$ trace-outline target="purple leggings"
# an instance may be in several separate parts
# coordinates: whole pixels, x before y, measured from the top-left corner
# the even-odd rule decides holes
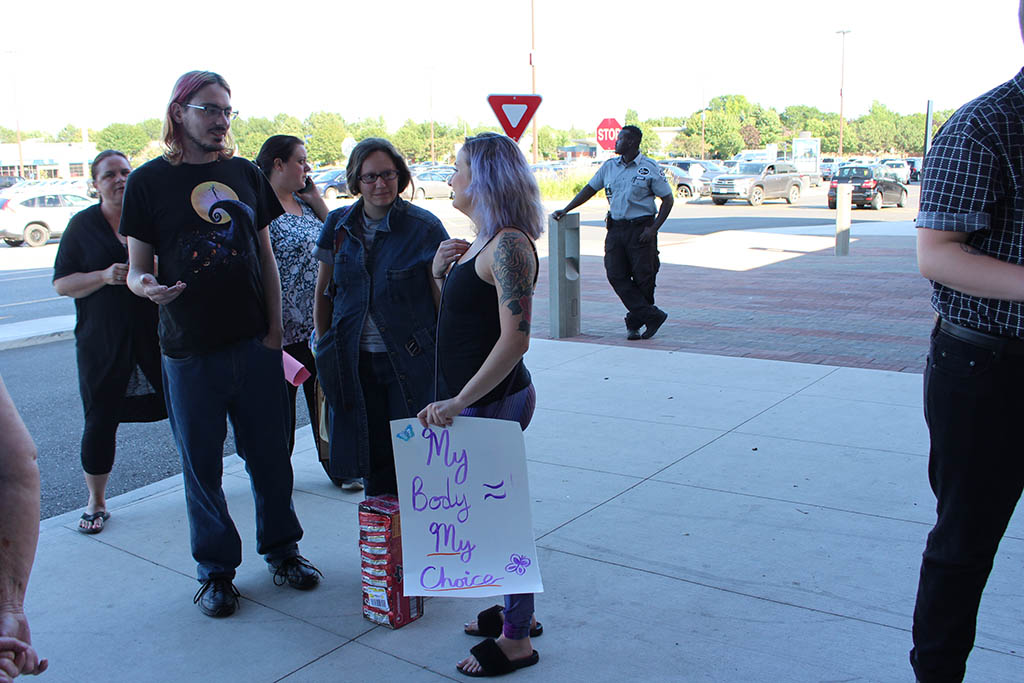
[[[509,420],[518,422],[524,431],[531,421],[536,405],[536,393],[532,383],[525,388],[498,401],[483,406],[466,408],[460,415],[466,416]],[[525,638],[529,635],[530,626],[534,611],[534,594],[513,594],[504,596],[504,620],[503,633],[506,638],[517,640]]]

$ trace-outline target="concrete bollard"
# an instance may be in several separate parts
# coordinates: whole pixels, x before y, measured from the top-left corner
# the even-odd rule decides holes
[[[571,337],[580,335],[580,217],[578,213],[565,214],[559,222],[549,216],[548,232],[549,250],[548,256],[549,266],[549,308],[550,334],[553,339]]]
[[[852,206],[852,185],[848,183],[839,183],[836,188],[836,233],[835,256],[844,256],[849,254],[850,233]]]

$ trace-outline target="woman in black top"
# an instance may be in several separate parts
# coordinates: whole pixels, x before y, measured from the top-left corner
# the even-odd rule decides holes
[[[90,534],[101,532],[109,515],[106,509],[105,490],[114,459],[116,429],[120,422],[149,422],[164,419],[166,415],[164,404],[157,333],[158,307],[150,301],[136,296],[125,286],[128,269],[126,240],[118,232],[125,182],[132,168],[122,152],[108,150],[99,154],[92,163],[91,174],[100,197],[100,203],[78,213],[71,219],[59,245],[54,267],[54,287],[59,295],[74,297],[77,317],[75,331],[79,386],[85,414],[85,425],[81,445],[81,458],[89,495],[87,506],[79,524],[79,532]]]
[[[427,405],[417,414],[422,425],[450,426],[456,415],[516,420],[525,431],[535,408],[535,392],[523,358],[529,346],[533,292],[539,268],[534,242],[542,232],[544,214],[537,185],[520,150],[509,138],[495,134],[485,134],[467,139],[456,160],[456,172],[449,181],[454,194],[453,205],[472,219],[477,236],[468,249],[452,244],[441,243],[432,265],[435,282],[443,281],[437,334],[438,369],[453,397]],[[475,623],[467,624],[466,632],[471,635],[500,636],[495,640],[486,640],[471,649],[471,655],[458,664],[459,671],[470,676],[496,675],[534,664],[540,659],[529,641],[543,630],[533,617],[533,594],[506,595],[504,609],[497,607],[482,612]]]

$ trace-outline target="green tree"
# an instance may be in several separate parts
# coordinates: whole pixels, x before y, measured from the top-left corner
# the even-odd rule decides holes
[[[544,159],[551,160],[558,158],[557,149],[561,147],[570,145],[571,141],[567,131],[556,129],[550,126],[546,125],[540,127],[538,131],[538,152]]]
[[[642,138],[640,146],[640,153],[646,156],[656,153],[660,150],[660,139],[653,130],[653,126],[647,121],[641,122],[636,111],[628,108],[625,119],[625,125],[634,125],[640,128],[642,134]]]
[[[239,156],[249,159],[255,159],[262,145],[266,139],[275,133],[274,121],[263,117],[252,117],[245,119],[240,118],[232,123],[231,129],[238,151]]]
[[[99,131],[96,135],[95,143],[100,150],[112,149],[121,151],[134,161],[136,157],[150,141],[143,129],[137,124],[113,123]]]
[[[342,152],[342,144],[346,136],[346,125],[340,114],[329,112],[315,112],[308,117],[305,123],[305,129],[309,136],[307,143],[307,155],[310,162],[318,164],[332,164],[341,160],[344,156]]]
[[[160,141],[162,138],[163,120],[156,118],[150,118],[144,120],[138,124],[145,133],[149,140],[154,141]]]
[[[714,157],[722,159],[729,159],[744,148],[745,144],[740,132],[741,124],[737,117],[730,114],[723,108],[709,111],[706,116],[705,125],[705,139],[708,147]]]
[[[82,130],[68,123],[61,131],[59,131],[55,137],[55,142],[65,142],[69,143],[82,141]]]
[[[702,153],[702,148],[699,130],[697,134],[693,134],[684,131],[676,135],[668,146],[666,151],[672,156],[678,156],[696,158],[700,158]]]
[[[869,113],[855,120],[853,126],[865,150],[877,153],[886,153],[894,149],[897,145],[897,131],[899,115],[892,111],[876,100],[872,105]]]
[[[417,123],[409,119],[390,137],[391,141],[407,161],[409,163],[414,163],[431,160],[430,122]],[[434,138],[435,153],[438,141],[438,133],[437,126],[435,123]]]
[[[803,105],[790,105],[783,110],[779,117],[783,126],[791,132],[794,136],[800,132],[812,130],[809,126],[809,121],[813,120],[822,121],[826,118],[826,114],[820,110],[814,107]]]
[[[383,117],[363,119],[348,126],[349,130],[349,135],[354,138],[357,142],[368,137],[387,137],[388,133],[386,124]]]
[[[759,145],[765,145],[780,141],[784,138],[784,127],[778,114],[775,110],[770,108],[766,109],[758,105],[754,105],[749,115],[744,122],[753,125],[756,129],[758,133]]]

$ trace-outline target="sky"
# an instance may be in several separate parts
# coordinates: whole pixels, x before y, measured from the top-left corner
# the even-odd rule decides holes
[[[214,0],[153,3],[118,0],[95,3],[49,1],[7,3],[4,9],[4,38],[0,45],[0,126],[55,133],[69,123],[98,129],[115,122],[130,123],[162,116],[175,79],[186,70],[207,69],[221,73],[232,87],[232,103],[243,117],[288,114],[303,118],[315,111],[336,111],[349,121],[383,115],[392,131],[406,120],[495,125],[496,120],[485,99],[489,93],[531,93],[531,0],[425,0],[261,2]],[[954,108],[1013,76],[1024,63],[1016,0],[977,0],[967,3],[903,0],[869,4],[764,0],[654,0],[644,3],[598,0],[533,0],[536,90],[544,98],[537,114],[538,124],[592,130],[607,116],[623,121],[627,109],[636,109],[641,119],[691,115],[715,96],[734,93],[781,112],[787,105],[802,104],[838,112],[843,38],[835,31],[846,29],[844,114],[851,120],[867,112],[875,99],[901,114],[923,112],[930,98],[937,110]]]

